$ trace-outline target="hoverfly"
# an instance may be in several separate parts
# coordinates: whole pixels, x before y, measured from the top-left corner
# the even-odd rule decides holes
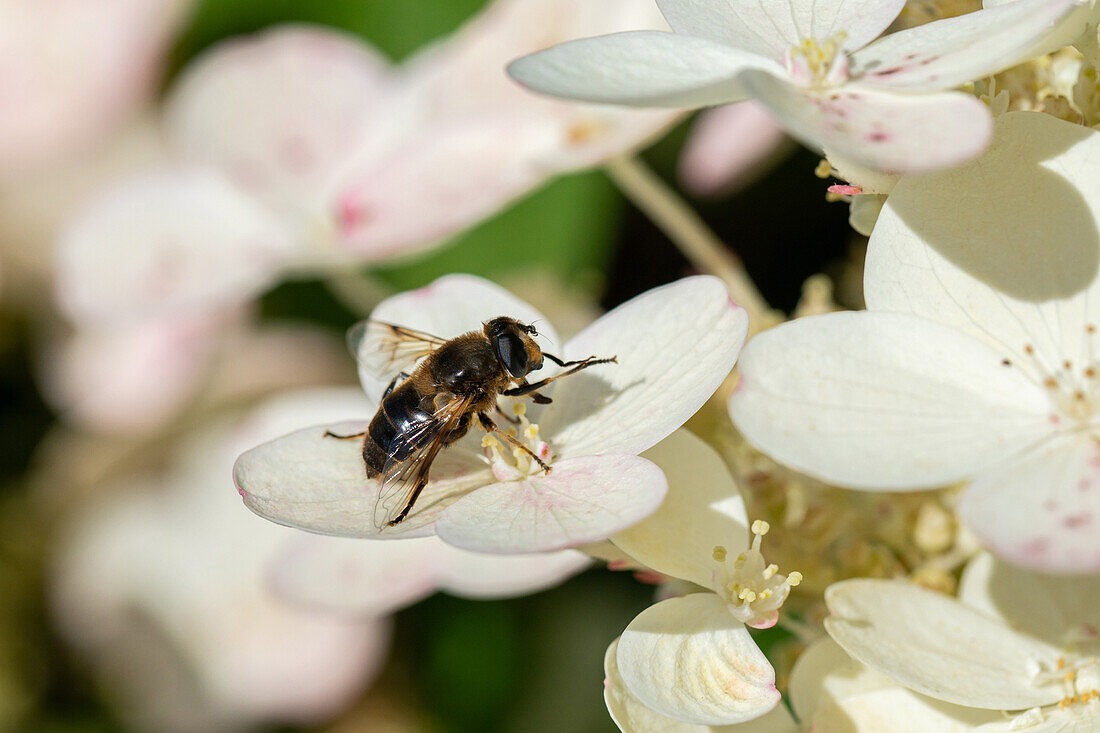
[[[526,453],[548,474],[551,468],[513,435],[500,429],[487,413],[498,408],[497,396],[528,396],[540,405],[553,400],[537,391],[554,381],[594,365],[617,362],[617,357],[564,361],[538,347],[535,328],[503,315],[485,322],[481,331],[470,331],[449,340],[386,322],[371,319],[356,325],[349,334],[349,343],[366,343],[356,356],[366,369],[382,380],[396,373],[383,394],[379,407],[365,432],[352,435],[336,435],[327,431],[325,436],[343,439],[363,438],[362,456],[368,478],[377,478],[380,485],[374,515],[376,527],[395,526],[406,518],[428,481],[431,464],[441,450],[465,436],[472,422]],[[544,357],[566,370],[530,384],[527,375],[542,368]]]

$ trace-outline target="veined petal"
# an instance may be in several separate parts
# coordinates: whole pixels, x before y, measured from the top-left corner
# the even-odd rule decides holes
[[[973,726],[1004,718],[1002,713],[950,704],[921,695],[895,685],[889,688],[848,696],[821,710],[809,721],[813,730],[891,731],[891,733],[926,733],[930,731],[941,733],[968,733],[974,730]]]
[[[618,667],[627,690],[643,704],[658,713],[677,720],[702,725],[724,725],[746,721],[762,716],[776,706],[781,697],[774,684],[774,671],[743,625],[734,619],[723,600],[713,593],[698,593],[661,602],[645,610],[630,623],[619,640],[617,656]]]
[[[1080,0],[1018,0],[1006,4],[936,21],[888,35],[851,56],[852,72],[861,85],[914,92],[927,92],[949,89],[992,74],[1062,47],[1082,32],[1090,9]],[[1080,29],[1074,34],[1066,30],[1066,22]]]
[[[495,483],[468,494],[452,504],[436,518],[435,531],[442,539],[455,546],[479,552],[509,554],[553,551],[600,540],[639,521],[653,512],[661,503],[668,488],[662,471],[651,462],[633,455],[591,456],[555,461],[551,474],[534,476],[528,479]]]
[[[546,409],[540,422],[554,451],[563,457],[600,453],[639,453],[660,441],[691,417],[713,393],[732,369],[747,333],[748,319],[744,310],[732,302],[720,279],[697,275],[646,292],[603,316],[564,345],[566,359],[618,356],[618,363],[598,366],[558,381],[552,393],[555,403]]]
[[[395,295],[381,302],[371,313],[370,318],[418,330],[445,339],[449,339],[471,330],[481,330],[484,322],[498,316],[509,316],[528,324],[536,324],[543,345],[557,344],[557,336],[552,325],[538,311],[503,288],[487,280],[472,275],[453,274],[440,277],[425,287]],[[377,404],[386,385],[361,367],[360,378],[368,396]],[[349,347],[358,360],[360,350],[376,347],[369,339],[364,340],[366,332],[360,328],[353,328],[349,333]]]
[[[996,554],[1018,565],[1049,573],[1094,573],[1100,570],[1100,448],[1090,435],[1071,434],[1046,444],[990,470],[982,472],[966,490],[958,510],[963,521]]]
[[[787,50],[803,39],[827,40],[842,32],[846,33],[842,47],[845,52],[861,47],[880,35],[898,15],[904,5],[904,0],[789,0],[777,2],[760,2],[756,0],[658,0],[658,5],[675,32],[729,44],[780,61]]]
[[[835,705],[845,698],[869,692],[898,687],[894,681],[857,661],[850,656],[831,638],[825,637],[814,642],[799,656],[791,673],[788,698],[800,720],[809,721],[820,711]]]
[[[176,151],[187,159],[216,167],[236,182],[278,209],[301,208],[307,203],[321,204],[320,189],[358,143],[371,121],[371,113],[387,106],[383,100],[389,79],[389,66],[382,56],[361,40],[328,28],[290,25],[222,44],[189,67],[175,88],[166,110],[166,125]]]
[[[1100,168],[1094,162],[1100,154],[1100,133],[1038,113],[1012,112],[997,117],[993,144],[979,159],[961,168],[920,177],[903,177],[893,190],[877,222],[868,249],[865,271],[865,295],[869,309],[914,313],[961,330],[994,346],[1040,384],[1068,360],[1083,371],[1097,352],[1086,324],[1100,325],[1100,232]]]
[[[463,492],[492,481],[491,473],[478,456],[457,445],[442,451],[432,465],[431,480],[406,519],[396,527],[376,528],[373,519],[378,490],[378,480],[367,478],[361,453],[362,439],[339,439],[325,436],[326,431],[341,435],[352,435],[366,430],[367,422],[347,422],[303,429],[257,447],[241,455],[234,467],[234,480],[247,507],[257,514],[276,523],[321,534],[348,537],[388,539],[402,537],[417,537],[434,534],[432,524],[442,511]]]
[[[1100,707],[1095,701],[1082,705],[1070,705],[1063,709],[1055,708],[1048,708],[1040,710],[1030,710],[1007,720],[1002,717],[998,720],[973,729],[973,733],[1017,733],[1021,731],[1028,733],[1075,733],[1079,731],[1093,731],[1100,728]],[[1035,719],[1026,719],[1028,715],[1036,715]],[[1019,719],[1025,719],[1025,723]]]
[[[1000,355],[977,340],[931,321],[902,314],[846,312],[799,319],[755,336],[741,358],[741,381],[729,404],[734,422],[750,442],[774,458],[797,469],[835,483],[856,488],[901,490],[938,486],[976,475],[1043,439],[1051,430],[1049,419],[1052,408],[1045,394],[1017,371],[1003,367]]]
[[[1055,663],[1060,650],[1016,633],[997,620],[973,610],[951,598],[904,582],[858,579],[832,584],[825,593],[830,616],[825,621],[827,632],[854,658],[912,690],[946,702],[969,707],[996,710],[1020,709],[1057,702],[1063,696],[1059,685],[1038,686],[1031,683],[1031,668],[1035,662]]]
[[[1042,640],[1054,646],[1061,646],[1072,640],[1083,641],[1100,637],[1100,576],[1056,577],[1027,570],[1011,565],[987,553],[981,553],[969,562],[963,572],[959,588],[959,598],[966,605],[1000,618],[1017,631]]]
[[[173,315],[206,308],[224,308],[247,300],[271,283],[292,252],[293,244],[284,230],[255,201],[218,175],[203,169],[167,170],[130,180],[94,201],[62,236],[58,253],[58,298],[69,316],[83,323],[117,323],[158,314]]]
[[[832,91],[807,90],[786,82],[782,77],[762,71],[750,70],[741,74],[741,81],[752,96],[767,107],[788,132],[815,150],[829,149],[859,164],[878,170],[899,173],[916,173],[957,165],[978,155],[989,143],[991,132],[989,109],[973,96],[957,92],[916,95],[895,94],[858,84],[849,84]]]
[[[783,74],[777,63],[753,53],[702,38],[657,31],[634,31],[571,41],[514,61],[507,70],[516,80],[538,92],[568,99],[638,106],[701,107],[740,101],[747,96],[738,82],[739,73],[750,68],[762,68]]]
[[[713,588],[715,571],[721,566],[713,557],[714,547],[726,547],[734,556],[748,546],[748,522],[744,501],[725,464],[714,450],[685,429],[679,429],[642,455],[664,470],[669,484],[668,493],[658,510],[636,525],[610,537],[615,545],[639,562],[663,574],[691,581],[701,586]]]
[[[609,646],[604,659],[605,678],[604,683],[604,699],[612,719],[623,733],[796,733],[799,729],[785,706],[777,704],[769,713],[747,722],[726,726],[697,725],[676,720],[660,714],[645,706],[627,688],[618,669],[618,639]]]

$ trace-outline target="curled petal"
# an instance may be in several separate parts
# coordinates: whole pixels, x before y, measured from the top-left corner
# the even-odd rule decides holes
[[[569,359],[617,356],[619,363],[597,366],[559,381],[552,394],[555,403],[547,408],[541,423],[555,452],[564,457],[598,453],[638,453],[656,444],[685,422],[710,397],[732,369],[747,334],[748,319],[744,310],[732,302],[720,279],[696,275],[647,292],[606,314],[567,343],[564,356]]]
[[[620,637],[617,658],[618,666],[627,690],[643,704],[660,714],[681,721],[703,725],[724,725],[751,720],[767,713],[780,701],[780,695],[774,684],[774,671],[745,628],[730,615],[725,602],[713,593],[698,593],[661,602],[645,610],[632,621]]]
[[[435,528],[440,537],[452,545],[474,551],[492,553],[524,553],[553,551],[604,539],[651,514],[663,500],[667,489],[666,479],[658,467],[643,458],[629,455],[591,456],[555,461],[551,474],[534,476],[528,479],[495,483],[468,494],[452,504],[436,520]]]

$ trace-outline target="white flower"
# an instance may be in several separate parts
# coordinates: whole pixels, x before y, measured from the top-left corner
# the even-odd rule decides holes
[[[958,601],[900,581],[852,580],[832,585],[825,596],[831,614],[825,623],[830,635],[855,659],[924,699],[924,705],[939,706],[939,712],[970,724],[957,729],[988,731],[1088,731],[1100,728],[1100,665],[1096,658],[1100,625],[1100,582],[1089,578],[1055,579],[1008,566],[985,553],[971,562],[964,572]],[[889,709],[878,705],[880,716]]]
[[[514,553],[555,550],[601,539],[644,518],[660,504],[666,489],[665,477],[655,465],[637,455],[675,430],[705,402],[732,368],[748,328],[745,312],[730,301],[722,284],[712,277],[693,277],[645,293],[604,316],[562,346],[554,346],[553,330],[530,307],[490,283],[470,276],[447,276],[422,289],[390,298],[378,307],[372,317],[448,338],[479,327],[489,318],[505,314],[539,326],[546,348],[565,360],[593,355],[618,356],[618,364],[590,369],[551,385],[554,403],[525,414],[533,423],[526,440],[548,444],[552,473],[528,472],[511,456],[485,448],[478,430],[440,453],[432,468],[431,479],[405,522],[379,531],[372,519],[379,483],[365,477],[360,441],[325,438],[326,429],[341,435],[363,431],[366,422],[307,428],[249,451],[238,460],[234,477],[248,507],[270,520],[324,534],[358,537],[414,537],[435,534],[454,546],[476,551]],[[363,384],[374,405],[383,386],[367,375]]]
[[[869,490],[908,490],[971,480],[958,509],[963,520],[995,553],[1022,565],[1051,571],[1083,572],[1100,570],[1100,431],[1097,349],[1100,254],[1100,133],[1036,112],[1012,112],[997,118],[995,144],[977,161],[956,171],[901,179],[890,196],[870,239],[865,272],[866,312],[830,314],[797,320],[760,335],[750,343],[741,360],[741,382],[730,402],[731,416],[748,440],[775,459],[834,484]]]
[[[948,90],[1055,49],[1065,42],[1063,25],[1070,18],[1082,26],[1088,10],[1077,0],[1024,0],[894,33],[874,42],[900,12],[905,0],[786,0],[763,3],[753,0],[657,0],[674,33],[650,31],[617,34],[571,42],[514,62],[509,68],[513,76],[533,89],[560,97],[641,106],[703,107],[755,97],[790,133],[812,147],[829,150],[873,169],[912,173],[950,166],[974,157],[987,145],[990,133],[989,110],[974,97]]]
[[[1094,0],[1087,0],[1082,10],[1065,18],[1058,26],[1058,33],[1054,38],[1064,45],[1074,44],[1084,55],[1086,63],[1094,67],[1100,67],[1100,5]],[[983,7],[988,8],[995,7],[1009,3],[1014,0],[983,0]]]
[[[697,195],[728,195],[747,186],[758,176],[762,174],[789,149],[793,148],[780,127],[772,119],[764,108],[756,102],[748,101],[720,107],[704,112],[694,124],[680,157],[678,166],[680,179],[686,189]]]
[[[760,539],[767,530],[766,522],[753,522],[754,543],[748,547],[748,525],[743,498],[719,456],[699,439],[681,429],[644,454],[666,471],[670,491],[658,511],[640,523],[610,538],[617,547],[639,563],[665,575],[694,583],[710,590],[662,601],[639,614],[608,651],[605,696],[612,716],[623,731],[665,730],[679,722],[685,731],[752,720],[771,712],[780,699],[772,666],[756,646],[744,624],[763,629],[776,623],[778,608],[801,579],[800,574],[780,575],[776,566],[766,564],[760,552]]]

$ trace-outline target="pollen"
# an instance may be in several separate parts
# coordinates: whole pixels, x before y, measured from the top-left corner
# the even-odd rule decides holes
[[[727,555],[727,551],[725,547],[719,545],[713,548],[712,555],[713,559],[717,562],[725,562]]]

